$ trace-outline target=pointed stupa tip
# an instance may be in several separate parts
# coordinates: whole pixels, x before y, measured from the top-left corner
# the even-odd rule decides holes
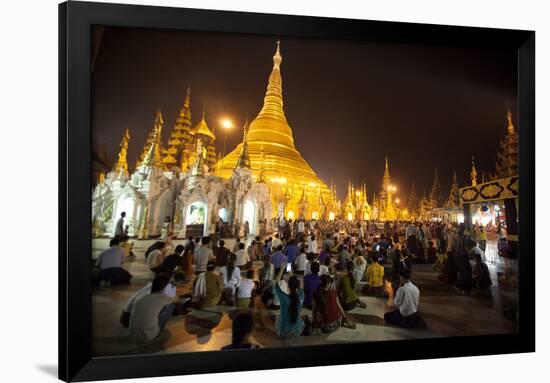
[[[508,133],[513,134],[515,129],[512,120],[512,113],[508,107],[507,113],[507,117],[508,125],[507,127]]]
[[[279,68],[281,63],[282,63],[282,56],[280,52],[280,40],[277,40],[277,46],[275,54],[273,57],[274,68]]]
[[[155,124],[162,124],[164,123],[161,109],[159,108],[158,107],[156,111]]]
[[[184,103],[185,106],[189,106],[190,104],[191,89],[190,84],[188,84],[186,90],[186,94],[185,98]]]
[[[386,154],[385,161],[385,167],[387,171],[389,167],[388,164],[388,158]]]

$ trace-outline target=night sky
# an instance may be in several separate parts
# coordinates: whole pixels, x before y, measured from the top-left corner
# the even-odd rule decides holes
[[[358,183],[366,181],[370,200],[374,191],[378,192],[384,169],[384,156],[388,155],[392,179],[398,188],[398,198],[407,197],[411,181],[415,180],[419,199],[423,189],[430,191],[434,170],[437,166],[444,199],[448,196],[452,173],[456,169],[460,186],[468,182],[472,156],[475,156],[480,179],[482,171],[493,172],[499,141],[505,131],[507,105],[512,109],[516,127],[516,51],[323,40],[284,37],[281,41],[284,111],[293,131],[296,148],[326,184],[335,181],[340,199],[344,198],[348,180]],[[242,126],[248,114],[253,119],[261,109],[278,37],[270,36],[106,28],[99,46],[94,67],[93,129],[95,142],[105,146],[114,160],[124,129],[129,126],[131,137],[127,162],[133,167],[153,123],[157,106],[163,111],[165,143],[182,105],[187,84],[192,88],[191,102],[193,126],[198,122],[204,105],[209,126],[216,129],[218,151],[223,147],[223,137],[218,122],[222,117],[230,117],[238,127],[227,134],[227,153],[242,140]]]

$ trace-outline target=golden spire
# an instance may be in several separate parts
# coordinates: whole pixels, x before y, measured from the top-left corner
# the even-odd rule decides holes
[[[386,155],[385,162],[385,169],[382,184],[382,190],[381,194],[385,197],[387,195],[389,188],[391,184],[391,179],[389,169],[388,161],[388,157]]]
[[[236,168],[247,169],[251,169],[250,161],[249,157],[248,148],[247,137],[246,139],[248,128],[248,119],[247,119],[244,126],[243,133],[243,143],[241,153],[238,159],[236,166]]]
[[[507,130],[510,135],[514,134],[515,130],[515,128],[512,122],[512,114],[509,108],[507,111],[507,117],[508,125]]]
[[[280,50],[280,43],[278,40],[276,51],[273,57],[273,67],[269,78],[263,106],[257,117],[251,124],[249,132],[250,136],[248,137],[250,141],[260,141],[265,140],[266,130],[270,131],[271,140],[288,147],[294,148],[294,144],[291,130],[286,119],[283,108],[282,83],[281,71],[282,57]]]
[[[115,172],[119,172],[123,171],[124,173],[128,173],[127,154],[128,146],[130,138],[129,130],[127,127],[126,129],[120,145],[120,150],[118,154],[118,159],[115,165],[114,170]]]
[[[163,120],[161,111],[158,108],[153,129],[153,135],[152,140],[148,148],[141,164],[142,165],[152,167],[162,167],[162,161],[160,153],[161,139],[162,130],[163,126]]]
[[[472,186],[476,186],[477,184],[477,172],[475,166],[475,159],[472,155],[472,167],[470,175],[471,177],[471,182]]]

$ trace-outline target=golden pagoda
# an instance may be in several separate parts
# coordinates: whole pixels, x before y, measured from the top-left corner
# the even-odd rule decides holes
[[[178,165],[178,157],[181,153],[184,162],[188,160],[188,156],[184,155],[188,152],[192,151],[191,117],[190,102],[191,89],[187,86],[186,94],[183,106],[179,113],[178,117],[170,135],[168,142],[168,148],[162,151],[163,158],[162,159],[163,164],[169,169]]]
[[[162,162],[161,153],[162,151],[161,134],[164,122],[162,116],[162,112],[158,108],[156,115],[154,124],[152,129],[149,134],[143,149],[138,160],[136,164],[136,169],[142,165],[153,166],[158,167],[164,169],[164,165]]]
[[[154,167],[158,168],[163,169],[163,165],[161,155],[161,139],[163,124],[162,113],[158,109],[157,113],[152,131],[150,134],[151,139],[147,141],[142,153],[142,159],[138,166],[146,166],[151,168]]]
[[[281,67],[282,59],[279,41],[273,60],[273,68],[270,75],[262,109],[254,120],[249,124],[245,139],[247,145],[251,168],[255,180],[264,180],[269,186],[273,203],[274,215],[298,218],[298,207],[302,193],[310,207],[318,205],[319,195],[314,192],[308,192],[309,189],[316,190],[320,188],[325,201],[329,201],[332,197],[327,185],[318,177],[311,167],[302,157],[295,147],[291,128],[284,113],[283,106]],[[230,178],[241,154],[243,142],[218,163],[217,170],[217,175],[226,179]],[[304,218],[311,218],[313,211],[307,209],[304,214]]]
[[[201,146],[205,148],[206,152],[204,162],[213,172],[216,161],[216,154],[214,144],[216,138],[213,132],[209,128],[206,122],[205,112],[203,111],[201,120],[191,131],[194,141],[193,150],[189,153],[189,157],[187,159],[188,163],[184,163],[184,159],[182,155],[182,170],[194,163],[196,159],[197,147],[200,140]]]

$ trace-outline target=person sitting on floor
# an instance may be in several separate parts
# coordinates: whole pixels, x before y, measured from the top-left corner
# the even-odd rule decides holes
[[[474,256],[475,262],[473,273],[473,285],[481,289],[485,289],[491,286],[492,284],[488,267],[486,263],[482,259],[481,254],[475,252]]]
[[[420,294],[419,289],[410,281],[410,273],[408,269],[402,269],[400,276],[400,287],[397,289],[393,303],[397,308],[393,311],[384,314],[384,318],[387,323],[397,326],[407,328],[413,328],[419,323],[419,317],[417,313]]]
[[[147,263],[150,270],[154,272],[158,272],[160,266],[163,262],[168,249],[166,243],[167,242],[159,242],[156,248],[149,253],[147,257]]]
[[[304,307],[305,307],[311,310],[312,308],[312,302],[313,296],[320,284],[320,278],[319,274],[320,268],[319,263],[313,261],[310,268],[311,273],[305,275],[303,280],[304,286],[304,292],[305,296],[304,301]]]
[[[201,273],[206,271],[206,266],[210,261],[214,261],[214,257],[212,249],[208,246],[210,242],[210,237],[204,236],[201,240],[201,247],[195,248],[194,252],[194,256],[195,274],[198,275]]]
[[[224,239],[219,241],[219,246],[217,251],[216,260],[216,265],[219,266],[224,266],[227,262],[227,260],[230,254],[231,254],[230,250],[226,247],[225,248],[225,243]]]
[[[160,273],[155,276],[151,286],[151,293],[142,297],[135,301],[130,317],[129,326],[130,331],[129,335],[131,339],[140,342],[144,342],[149,341],[157,337],[164,328],[174,309],[176,304],[180,299],[177,297],[167,297],[164,293],[165,289],[170,282],[170,276],[165,273]]]
[[[344,310],[347,311],[351,310],[357,306],[364,308],[366,308],[366,303],[363,302],[358,298],[356,290],[356,283],[355,278],[353,273],[354,267],[353,261],[348,261],[346,265],[347,273],[341,276],[339,282],[339,292],[340,302]]]
[[[454,254],[452,251],[448,251],[446,257],[445,261],[442,266],[441,273],[438,277],[439,281],[446,284],[453,285],[457,282],[457,267],[454,258]]]
[[[437,250],[434,246],[434,242],[433,241],[429,241],[428,243],[427,256],[427,263],[433,264],[436,262],[437,258]]]
[[[295,336],[307,335],[310,330],[307,325],[301,317],[301,311],[304,298],[304,293],[300,286],[300,280],[295,276],[291,276],[288,280],[288,293],[282,290],[279,284],[286,269],[286,261],[281,266],[275,282],[274,292],[280,303],[280,313],[276,321],[276,333],[279,338],[284,339]]]
[[[382,264],[383,258],[379,258],[374,262],[367,268],[366,275],[367,283],[365,291],[367,295],[381,298],[384,297],[384,274],[385,270]]]
[[[231,254],[228,261],[226,266],[224,266],[219,270],[220,274],[223,284],[223,289],[222,298],[219,304],[225,304],[229,306],[233,306],[235,301],[234,302],[235,294],[235,290],[241,279],[240,268],[236,266],[236,254]]]
[[[164,272],[172,275],[177,267],[183,267],[183,259],[182,254],[184,250],[184,245],[179,245],[175,247],[175,252],[167,256],[159,267],[157,272]]]
[[[130,283],[132,276],[129,272],[122,268],[122,264],[124,260],[124,251],[119,245],[119,238],[112,238],[109,244],[110,247],[102,252],[99,256],[96,264],[100,271],[99,276],[99,282],[104,281],[110,283],[111,286]]]
[[[254,327],[254,322],[252,314],[248,312],[240,312],[233,318],[232,327],[232,343],[221,348],[223,350],[246,349],[252,349],[259,348],[259,346],[254,344],[250,343],[249,339]]]
[[[240,244],[239,242],[239,250],[235,253],[236,257],[236,266],[240,268],[242,270],[246,270],[251,264],[251,260],[248,254],[245,250],[245,244],[241,242]]]
[[[337,291],[333,288],[332,278],[328,275],[324,275],[320,277],[320,286],[316,291],[313,298],[313,326],[316,328],[320,328],[322,332],[327,333],[333,332],[343,325],[346,325],[346,327],[355,328],[355,325],[350,320],[346,320],[346,314],[339,301]]]
[[[223,287],[221,276],[215,272],[215,263],[212,261],[207,264],[206,272],[202,273],[198,276],[195,279],[193,287],[193,297],[196,302],[196,307],[200,309],[215,306],[219,303],[222,295]]]
[[[256,286],[254,279],[254,270],[248,270],[246,273],[246,277],[241,279],[237,285],[236,290],[236,294],[237,300],[236,299],[237,307],[244,308],[250,307]]]
[[[136,301],[137,301],[144,296],[151,294],[152,282],[148,282],[145,286],[135,292],[128,300],[121,314],[120,322],[123,327],[128,328],[131,314]],[[173,276],[171,283],[167,284],[162,293],[165,296],[171,298],[175,298],[176,296],[177,287],[181,285],[186,282],[186,275],[182,272],[178,272]]]

